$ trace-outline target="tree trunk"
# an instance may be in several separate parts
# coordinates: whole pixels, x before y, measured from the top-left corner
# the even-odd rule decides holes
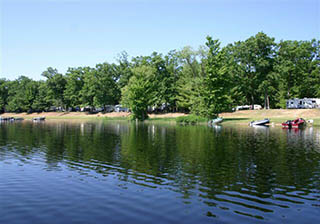
[[[251,95],[252,106],[252,110],[254,110],[254,97],[255,96]]]
[[[264,105],[264,109],[270,109],[269,100],[269,98],[267,90],[265,90],[265,96]]]

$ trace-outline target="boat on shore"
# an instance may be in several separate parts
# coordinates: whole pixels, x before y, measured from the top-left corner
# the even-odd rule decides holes
[[[21,117],[1,117],[0,115],[0,121],[21,121],[25,119]]]
[[[25,119],[21,117],[20,117],[15,117],[14,120],[17,121],[21,121]]]
[[[33,120],[31,121],[44,121],[45,119],[45,117],[35,117],[31,119]]]
[[[265,125],[271,122],[270,121],[268,118],[266,118],[262,120],[253,121],[249,123],[250,126]]]
[[[287,120],[287,121],[282,123],[282,127],[286,129],[290,129],[295,128],[295,129],[300,128],[302,128],[306,126],[306,121],[302,118],[298,118],[294,120]]]
[[[223,118],[222,117],[218,117],[218,118],[210,120],[209,123],[209,124],[214,125],[221,123],[223,120]]]
[[[14,118],[12,117],[0,117],[0,121],[14,121]]]

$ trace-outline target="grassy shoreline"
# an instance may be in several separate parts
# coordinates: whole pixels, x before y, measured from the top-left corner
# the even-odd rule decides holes
[[[312,119],[314,120],[314,125],[320,125],[320,109],[272,109],[270,110],[258,110],[252,111],[252,110],[232,112],[228,113],[221,113],[220,116],[224,118],[223,124],[231,124],[248,125],[249,122],[255,120],[260,120],[268,117],[273,125],[279,125],[283,122],[287,120],[291,120],[296,118],[301,117],[307,120]],[[98,119],[109,120],[113,120],[115,121],[120,120],[122,121],[129,120],[129,113],[107,113],[89,114],[81,112],[44,112],[42,113],[34,113],[30,114],[24,113],[5,113],[0,115],[0,116],[5,117],[21,117],[25,119],[31,119],[35,117],[45,116],[49,120],[60,120],[58,119],[73,120],[77,119],[84,120],[94,120]],[[176,122],[177,117],[186,116],[190,116],[190,115],[179,113],[169,113],[167,114],[151,114],[147,122],[169,122],[171,123]],[[203,118],[198,124],[205,124]]]

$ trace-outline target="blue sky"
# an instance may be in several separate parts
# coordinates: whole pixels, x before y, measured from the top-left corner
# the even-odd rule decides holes
[[[104,62],[115,62],[115,59],[120,52],[125,50],[130,56],[149,55],[154,51],[165,53],[174,49],[180,49],[184,46],[189,45],[195,48],[204,44],[207,34],[220,40],[223,45],[237,41],[246,39],[260,31],[264,32],[278,41],[282,39],[301,40],[319,39],[320,33],[320,0],[178,0],[0,0],[0,78],[14,79],[23,74],[36,80],[41,79],[41,73],[48,67],[54,67],[64,74],[68,67],[89,66]]]

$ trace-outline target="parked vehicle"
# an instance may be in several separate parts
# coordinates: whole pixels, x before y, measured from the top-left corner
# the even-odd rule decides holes
[[[268,118],[266,118],[262,120],[253,121],[249,123],[250,126],[261,125],[265,125],[271,122],[270,121]]]
[[[302,99],[296,98],[292,99],[287,100],[286,105],[287,109],[306,109],[319,108],[320,106],[320,99],[314,98],[304,98]]]
[[[80,111],[83,112],[88,112],[93,111],[93,107],[89,106],[87,106],[80,108]]]
[[[287,121],[282,123],[282,127],[287,129],[296,128],[302,128],[306,126],[306,121],[302,118],[298,118],[294,120],[287,120]]]
[[[111,105],[107,105],[105,108],[105,112],[113,112],[115,110],[115,106]]]
[[[122,105],[116,105],[115,108],[115,112],[129,112],[129,108],[122,107]]]
[[[95,112],[97,113],[105,111],[104,110],[104,108],[102,107],[98,107],[100,108],[95,108],[94,111]]]
[[[168,103],[163,103],[160,105],[148,106],[147,112],[148,111],[150,113],[162,113],[168,111],[170,108],[170,104]]]

